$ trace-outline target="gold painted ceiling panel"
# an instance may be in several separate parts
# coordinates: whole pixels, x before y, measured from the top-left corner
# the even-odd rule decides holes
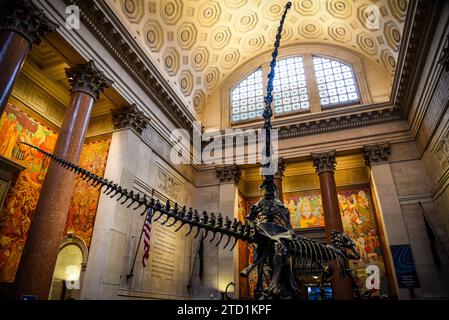
[[[272,50],[276,32],[284,4],[288,1],[258,0],[105,0],[131,34],[148,54],[149,58],[159,69],[181,98],[196,111],[200,111],[207,98],[224,80],[232,72],[256,56]],[[377,63],[392,75],[395,69],[402,36],[408,0],[300,0],[293,1],[293,6],[287,17],[282,38],[282,45],[290,45],[309,42],[331,44],[350,49]],[[377,15],[378,19],[371,19]]]

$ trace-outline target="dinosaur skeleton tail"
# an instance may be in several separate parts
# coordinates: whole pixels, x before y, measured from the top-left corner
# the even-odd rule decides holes
[[[36,150],[64,168],[75,173],[92,186],[97,187],[104,193],[124,205],[128,202],[127,207],[129,208],[134,205],[133,210],[144,209],[140,215],[144,215],[150,208],[153,210],[153,221],[157,221],[164,217],[165,219],[161,224],[169,227],[173,226],[179,222],[179,227],[174,231],[178,231],[185,225],[189,226],[189,230],[186,235],[187,237],[196,226],[196,232],[195,239],[199,236],[201,230],[207,231],[203,238],[207,238],[210,231],[213,237],[209,242],[213,242],[218,233],[219,239],[215,245],[217,247],[221,242],[224,235],[229,236],[223,250],[230,244],[231,239],[235,240],[230,250],[233,250],[239,239],[250,243],[255,242],[255,228],[253,222],[243,223],[234,218],[232,221],[225,215],[224,219],[220,212],[217,216],[213,213],[208,214],[205,210],[200,216],[197,210],[188,209],[168,200],[163,204],[152,196],[150,198],[133,191],[129,191],[112,181],[98,176],[93,173],[70,162],[25,142],[20,142]]]

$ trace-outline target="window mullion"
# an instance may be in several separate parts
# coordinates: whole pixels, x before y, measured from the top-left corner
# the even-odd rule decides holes
[[[306,76],[307,86],[309,94],[310,104],[310,111],[313,112],[320,112],[321,110],[321,106],[317,87],[314,75],[312,56],[313,55],[306,53],[308,54],[304,54],[304,63]]]

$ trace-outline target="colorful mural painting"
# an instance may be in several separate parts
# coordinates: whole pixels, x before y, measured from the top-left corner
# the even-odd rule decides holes
[[[42,184],[50,161],[36,151],[19,144],[20,139],[50,152],[53,150],[57,136],[54,132],[36,121],[14,106],[8,104],[0,120],[0,155],[25,167],[11,187],[6,197],[3,208],[0,214],[0,282],[13,282],[18,265],[26,239],[31,220],[34,213]]]
[[[88,247],[90,244],[94,225],[94,221],[97,209],[100,192],[97,188],[93,188],[90,184],[78,177],[76,177],[73,193],[70,206],[68,213],[64,235],[65,233],[72,232],[85,241]],[[103,176],[105,170],[110,143],[110,139],[96,142],[85,144],[81,153],[79,164],[82,167],[94,173],[99,176]]]
[[[241,270],[247,266],[249,261],[249,252],[248,245],[240,240],[238,244],[239,264],[239,270]],[[246,212],[247,202],[244,196],[239,192],[238,195],[238,217],[239,221],[245,221]],[[239,298],[242,299],[248,298],[248,279],[243,277],[239,277]]]
[[[240,294],[241,298],[250,299],[254,299],[254,288],[256,284],[257,279],[257,275],[256,270],[253,270],[247,279],[240,277],[240,284],[244,286]],[[243,244],[241,248],[239,247],[239,265],[240,269],[244,268],[253,263],[255,255],[253,245],[244,244],[240,240],[239,246],[241,242]],[[246,216],[250,211],[251,206],[255,204],[261,197],[250,197],[246,198],[239,192],[238,203],[238,216],[240,221],[243,221]]]
[[[25,167],[14,182],[13,181],[5,199],[3,207],[0,213],[0,282],[9,283],[13,282],[18,267],[29,228],[37,203],[44,178],[50,161],[35,150],[19,144],[20,140],[27,142],[51,153],[56,143],[57,134],[30,117],[20,109],[12,105],[8,104],[0,120],[0,155]],[[77,178],[75,184],[75,191],[71,201],[71,205],[68,214],[65,232],[72,231],[89,245],[100,191],[94,191],[83,181]],[[106,163],[110,141],[107,140],[84,145],[79,164],[98,175],[103,175]]]
[[[338,194],[339,202],[344,231],[353,239],[361,255],[361,259],[357,261],[350,260],[350,267],[354,274],[358,283],[362,295],[378,296],[387,294],[387,285],[388,283],[378,228],[376,220],[374,204],[369,186],[359,186],[348,188],[338,188]],[[367,279],[366,268],[370,265],[375,265],[379,268],[381,281],[379,290],[375,289],[368,290],[365,285],[366,277]]]
[[[290,220],[291,224],[294,229],[307,228],[324,227],[324,216],[323,212],[320,192],[319,191],[312,191],[292,193],[288,193],[284,194],[284,203],[290,211]]]

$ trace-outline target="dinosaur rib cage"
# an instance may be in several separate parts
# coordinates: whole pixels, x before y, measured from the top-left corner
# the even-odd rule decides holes
[[[331,245],[319,243],[313,240],[305,238],[297,235],[295,238],[284,242],[289,253],[293,258],[293,268],[306,268],[317,271],[321,270],[323,266],[328,264],[333,261],[337,261],[341,270],[341,268],[346,266],[347,258],[342,252]]]
[[[185,225],[189,225],[189,230],[186,235],[187,236],[192,232],[194,227],[197,227],[195,238],[198,237],[202,229],[206,231],[204,238],[207,238],[209,231],[213,236],[210,242],[213,242],[218,233],[219,239],[215,245],[218,246],[221,242],[224,235],[229,236],[223,249],[229,245],[231,239],[233,238],[234,242],[230,250],[234,248],[239,239],[250,243],[254,242],[255,229],[253,222],[243,223],[234,218],[232,221],[226,216],[224,218],[220,212],[217,216],[213,213],[208,214],[205,210],[201,215],[197,211],[191,208],[187,209],[186,206],[181,206],[168,200],[163,204],[152,196],[150,198],[137,192],[129,191],[116,183],[107,179],[98,176],[93,173],[70,162],[54,155],[28,143],[20,142],[36,150],[60,165],[64,168],[77,174],[83,180],[91,184],[94,188],[98,187],[103,193],[118,201],[123,200],[119,203],[125,206],[128,201],[127,208],[136,205],[131,209],[136,210],[143,207],[142,216],[151,208],[153,211],[153,221],[157,221],[164,217],[165,219],[161,224],[170,227],[180,222],[179,227],[174,231],[178,231]]]

